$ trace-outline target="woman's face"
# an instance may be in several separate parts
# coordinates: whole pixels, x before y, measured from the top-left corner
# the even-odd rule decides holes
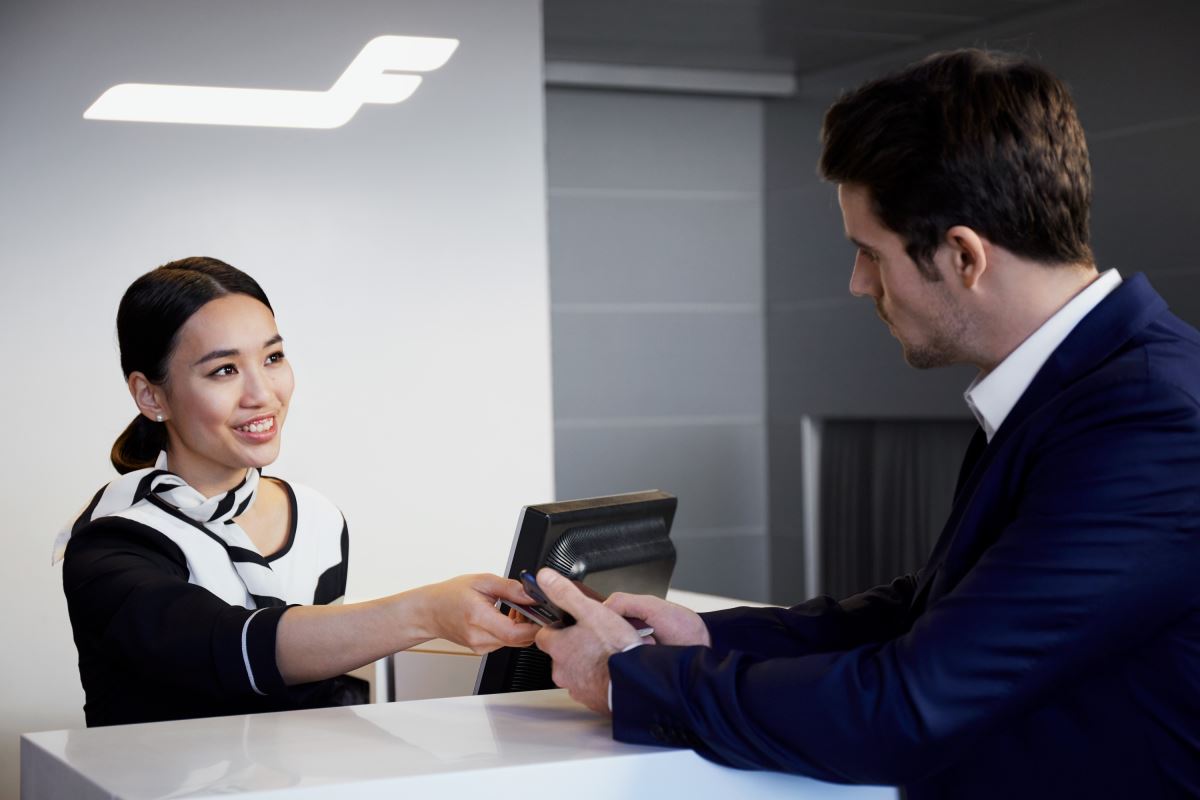
[[[264,467],[278,457],[281,433],[294,385],[293,373],[284,356],[282,342],[272,312],[259,301],[245,294],[230,294],[207,302],[181,327],[177,344],[168,366],[168,378],[164,386],[170,469],[208,497],[239,482],[246,467]]]

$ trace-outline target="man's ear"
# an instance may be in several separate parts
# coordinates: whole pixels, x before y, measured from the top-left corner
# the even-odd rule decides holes
[[[163,422],[170,417],[165,395],[161,387],[151,383],[144,374],[138,371],[133,371],[128,378],[128,387],[131,395],[141,414],[153,421]]]
[[[955,277],[967,289],[973,289],[988,268],[987,254],[984,241],[974,229],[958,224],[947,231],[945,237],[945,244],[950,249],[951,259],[951,268]]]

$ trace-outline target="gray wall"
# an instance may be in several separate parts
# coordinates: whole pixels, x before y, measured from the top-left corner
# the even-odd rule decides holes
[[[344,3],[122,0],[96,3],[48,1],[6,6],[0,36],[0,341],[6,358],[0,414],[6,423],[0,467],[0,511],[5,523],[0,575],[7,611],[0,619],[0,797],[16,794],[18,732],[83,726],[82,695],[58,569],[50,566],[50,545],[59,527],[113,474],[106,453],[135,412],[120,373],[113,333],[117,302],[131,279],[165,261],[197,253],[224,258],[259,278],[273,301],[297,379],[276,474],[317,487],[344,510],[351,530],[350,599],[378,596],[465,572],[503,570],[520,505],[553,497],[540,4],[534,0],[350,0]],[[459,38],[459,50],[403,104],[367,106],[336,131],[84,121],[82,111],[107,87],[127,81],[303,89],[327,89],[371,38],[386,33]]]
[[[580,90],[554,89],[547,92],[547,125],[556,480],[560,499],[659,487],[680,497],[674,536],[679,555],[673,586],[755,600],[766,597],[765,365],[762,302],[762,104],[755,100]]]
[[[1200,5],[1180,0],[1141,3],[1096,0],[1056,5],[1046,12],[845,67],[800,76],[801,92],[793,99],[761,101],[700,96],[554,89],[547,92],[557,485],[560,498],[659,485],[681,496],[679,586],[788,603],[806,596],[801,479],[803,417],[967,419],[961,395],[973,372],[965,367],[920,373],[908,367],[869,303],[847,293],[853,251],[844,240],[834,190],[815,177],[821,115],[841,91],[941,48],[979,45],[1023,51],[1042,59],[1071,83],[1090,139],[1095,174],[1094,243],[1100,266],[1145,272],[1183,318],[1200,322],[1200,267],[1185,246],[1185,235],[1200,219],[1193,187],[1200,167],[1188,151],[1200,125],[1197,52],[1190,42],[1200,30]]]
[[[841,91],[940,48],[982,46],[1026,52],[1039,58],[1070,84],[1088,135],[1094,171],[1093,244],[1100,269],[1117,267],[1125,276],[1144,271],[1179,316],[1200,325],[1200,266],[1190,239],[1200,220],[1200,161],[1194,154],[1200,136],[1200,51],[1194,44],[1200,29],[1200,4],[1186,0],[1156,0],[1152,2],[1067,3],[1042,16],[941,41],[903,54],[801,78],[799,98],[767,103],[765,111],[765,259],[767,316],[771,594],[780,603],[803,597],[800,419],[802,415],[877,418],[967,416],[960,395],[972,376],[966,367],[920,373],[903,365],[898,345],[878,321],[869,301],[850,297],[847,290],[853,253],[844,239],[834,189],[816,180],[817,138],[822,112]]]

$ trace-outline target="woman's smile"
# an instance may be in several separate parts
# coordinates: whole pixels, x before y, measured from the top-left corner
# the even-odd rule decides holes
[[[275,434],[275,415],[254,417],[254,419],[234,427],[234,431],[241,433],[262,434]]]
[[[275,437],[277,433],[274,415],[257,417],[245,423],[234,427],[235,432],[247,440],[254,443],[260,443],[268,441]]]
[[[168,456],[171,468],[208,496],[214,491],[224,490],[241,480],[247,467],[263,467],[276,460],[293,387],[293,377],[273,315],[266,305],[245,294],[222,296],[204,305],[181,327],[178,347],[172,358],[166,392],[169,441]]]

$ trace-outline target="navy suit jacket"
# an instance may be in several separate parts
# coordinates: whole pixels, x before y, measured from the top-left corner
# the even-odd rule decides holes
[[[988,445],[979,431],[968,452],[951,515],[927,564],[916,574],[840,602],[823,597],[792,608],[738,609],[706,615],[713,648],[648,646],[611,657],[614,736],[622,741],[692,747],[708,759],[736,767],[789,771],[835,782],[904,785],[910,798],[1200,797],[1200,334],[1171,314],[1141,274],[1120,285],[1084,318],[1047,361]]]

